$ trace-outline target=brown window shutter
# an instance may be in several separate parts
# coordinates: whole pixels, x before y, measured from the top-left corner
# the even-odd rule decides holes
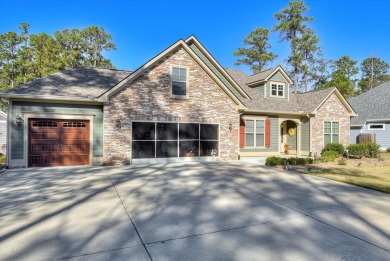
[[[271,146],[271,123],[270,119],[266,119],[265,122],[265,146],[266,148],[270,148]]]
[[[244,148],[245,146],[245,120],[242,118],[240,118],[240,129],[239,144],[240,148]]]

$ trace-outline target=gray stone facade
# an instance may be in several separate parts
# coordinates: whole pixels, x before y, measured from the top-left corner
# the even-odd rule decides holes
[[[319,155],[324,147],[324,121],[339,122],[339,141],[345,146],[349,145],[350,141],[350,118],[349,113],[345,107],[334,92],[318,109],[314,118],[311,118],[312,132],[311,136],[312,138],[312,152]]]
[[[126,163],[131,161],[131,122],[140,120],[147,121],[219,123],[219,157],[223,160],[233,160],[238,158],[239,148],[239,115],[236,104],[229,97],[191,57],[185,50],[179,49],[166,56],[135,79],[128,83],[119,91],[109,98],[109,104],[104,106],[104,160],[119,163]],[[169,90],[170,86],[170,66],[187,66],[189,74],[189,99],[170,98]],[[121,124],[121,128],[115,127],[118,120]],[[229,130],[229,123],[234,129]]]

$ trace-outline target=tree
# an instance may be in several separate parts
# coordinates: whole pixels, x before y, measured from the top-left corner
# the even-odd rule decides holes
[[[257,28],[249,34],[244,40],[244,44],[250,47],[248,48],[240,48],[236,51],[232,53],[236,56],[244,56],[245,58],[239,59],[234,63],[237,65],[244,64],[249,65],[253,73],[261,72],[268,63],[273,61],[277,56],[267,50],[271,48],[271,46],[268,42],[269,38],[269,30],[262,28]]]
[[[313,21],[313,18],[302,15],[308,9],[305,5],[303,0],[301,1],[289,1],[289,7],[282,9],[278,14],[277,12],[274,16],[280,23],[273,27],[273,31],[280,31],[280,40],[290,44],[291,49],[291,53],[288,59],[288,63],[292,66],[293,70],[294,80],[294,90],[297,94],[298,86],[298,80],[299,74],[301,70],[301,66],[303,59],[303,55],[298,50],[300,42],[300,38],[305,32],[306,28],[306,22]]]
[[[353,78],[358,72],[357,61],[353,60],[348,56],[343,56],[337,60],[331,62],[331,66],[330,66],[333,70],[330,77],[332,79],[328,83],[324,84],[324,87],[331,87],[335,86],[340,92],[344,97],[348,98],[354,95],[354,84],[357,80]]]
[[[30,72],[32,59],[32,51],[30,46],[29,45],[29,36],[28,32],[29,24],[27,23],[23,23],[19,26],[19,30],[20,28],[22,32],[20,38],[21,46],[19,47],[17,55],[18,55],[17,65],[20,70],[20,72],[17,78],[17,80],[18,84],[25,83],[30,80],[34,78],[33,74]]]
[[[61,68],[61,61],[59,55],[61,51],[61,47],[51,36],[44,33],[40,33],[36,35],[30,35],[30,43],[32,50],[33,58],[32,65],[32,69],[34,73],[35,77],[39,77],[40,78],[56,72]]]
[[[76,29],[65,29],[61,31],[56,31],[54,38],[46,33],[33,34],[29,35],[29,23],[22,23],[19,27],[20,33],[11,31],[6,33],[0,34],[0,90],[5,90],[58,71],[69,68],[86,65],[88,66],[113,67],[110,60],[103,57],[103,52],[115,49],[115,45],[111,41],[112,37],[102,27],[92,26],[82,30]]]
[[[5,88],[12,87],[16,86],[15,81],[17,73],[17,69],[16,64],[18,47],[21,41],[21,40],[17,33],[13,32],[9,32],[0,35],[0,60],[1,78],[0,82],[2,83],[2,89],[7,89]]]
[[[82,65],[85,59],[83,55],[83,49],[85,44],[82,37],[82,32],[78,29],[74,29],[70,30],[65,28],[64,30],[55,32],[55,39],[61,47],[61,51],[60,53],[62,66],[64,70],[65,69],[71,68]]]
[[[116,50],[115,44],[111,42],[112,36],[106,32],[104,28],[95,26],[90,27],[86,28],[82,31],[82,35],[84,50],[86,57],[85,61],[85,65],[96,67],[100,67],[109,68],[113,67],[111,63],[108,59],[105,59],[103,55],[103,51]]]
[[[358,84],[359,84],[360,89],[364,92],[373,88],[385,82],[390,81],[389,68],[390,68],[389,64],[379,58],[375,57],[371,57],[364,59],[361,65],[362,77]]]
[[[305,92],[308,92],[308,87],[309,81],[313,81],[317,80],[320,76],[319,74],[323,74],[325,70],[325,62],[322,58],[322,54],[321,50],[319,46],[319,38],[315,34],[313,29],[307,28],[304,32],[301,38],[298,38],[298,43],[297,50],[300,54],[302,58],[301,70],[302,74],[302,79],[304,82]]]

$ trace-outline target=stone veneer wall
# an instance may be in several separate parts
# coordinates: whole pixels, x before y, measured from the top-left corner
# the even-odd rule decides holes
[[[340,134],[339,138],[339,142],[345,146],[349,145],[350,141],[350,118],[349,113],[337,96],[333,93],[327,100],[318,110],[315,117],[311,118],[312,124],[312,152],[319,155],[324,147],[324,122],[327,121],[339,122]]]
[[[131,121],[136,120],[159,121],[220,123],[219,157],[224,160],[233,160],[238,158],[239,148],[239,116],[236,105],[229,97],[189,55],[185,50],[179,49],[168,55],[129,83],[120,91],[111,97],[108,105],[104,105],[104,160],[127,164],[131,158]],[[169,97],[170,77],[170,65],[187,66],[189,71],[189,99],[175,99]],[[122,126],[119,130],[115,125],[116,120],[120,120]],[[233,125],[233,130],[228,130],[229,124]]]

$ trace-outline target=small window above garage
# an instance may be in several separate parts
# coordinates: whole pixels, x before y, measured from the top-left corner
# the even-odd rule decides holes
[[[177,98],[186,99],[189,97],[188,90],[188,68],[186,67],[176,66],[172,66],[171,69],[171,76],[170,97],[173,98]]]

